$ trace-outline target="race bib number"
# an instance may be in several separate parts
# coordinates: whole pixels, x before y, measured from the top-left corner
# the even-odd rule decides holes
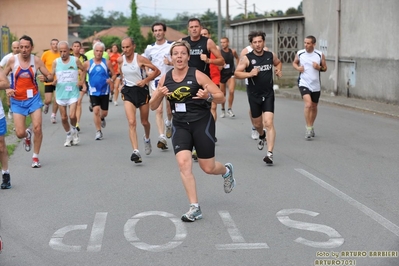
[[[27,89],[27,98],[32,98],[33,96],[33,89]]]
[[[230,65],[229,64],[225,64],[224,69],[229,69],[230,67]]]
[[[66,86],[65,89],[65,91],[69,92],[72,91],[73,87],[71,86]]]
[[[175,111],[178,112],[186,112],[186,104],[184,103],[175,103]]]

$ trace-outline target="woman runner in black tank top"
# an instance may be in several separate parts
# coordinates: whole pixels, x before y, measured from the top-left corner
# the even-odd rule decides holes
[[[188,66],[190,54],[190,45],[185,41],[181,41],[173,44],[171,48],[171,56],[174,68],[161,78],[157,88],[154,92],[150,101],[150,109],[156,110],[165,95],[170,102],[173,116],[173,125],[172,142],[182,179],[188,198],[190,205],[189,211],[180,218],[186,222],[193,222],[198,219],[202,219],[202,213],[198,203],[195,180],[192,170],[192,165],[191,152],[194,144],[197,150],[199,164],[202,170],[207,174],[222,175],[224,179],[224,191],[229,194],[235,185],[235,181],[233,177],[233,168],[232,164],[228,163],[224,165],[215,160],[215,142],[214,144],[215,123],[210,111],[209,103],[213,101],[216,103],[222,103],[225,99],[222,93],[214,83],[203,73],[195,69]]]

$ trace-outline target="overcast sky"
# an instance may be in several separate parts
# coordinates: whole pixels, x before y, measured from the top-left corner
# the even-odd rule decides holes
[[[205,12],[209,9],[213,12],[218,12],[218,0],[199,0],[195,1],[185,0],[136,0],[139,16],[144,14],[153,16],[160,14],[163,18],[170,19],[175,18],[176,14],[187,12],[190,14],[201,14]],[[96,7],[103,7],[107,16],[109,11],[118,11],[123,12],[125,16],[130,16],[130,0],[76,0],[83,7],[79,12],[85,16],[90,16],[92,11],[96,9]],[[272,10],[281,10],[284,12],[291,7],[297,8],[302,0],[247,0],[247,12],[253,12],[254,10],[259,13],[269,12]],[[231,18],[241,13],[244,13],[244,6],[245,0],[229,0],[229,12]],[[221,4],[221,10],[222,16],[226,17],[226,0],[220,0]]]

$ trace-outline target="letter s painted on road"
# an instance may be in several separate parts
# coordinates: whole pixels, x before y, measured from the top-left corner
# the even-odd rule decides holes
[[[319,248],[336,248],[340,246],[344,243],[344,238],[342,238],[340,234],[334,229],[328,226],[324,225],[291,220],[288,215],[295,214],[305,214],[314,217],[320,214],[315,212],[299,209],[284,209],[276,213],[276,215],[279,221],[283,224],[288,227],[294,228],[302,230],[318,232],[323,233],[329,236],[331,238],[325,242],[319,242],[308,240],[304,238],[300,237],[293,241],[312,247]]]

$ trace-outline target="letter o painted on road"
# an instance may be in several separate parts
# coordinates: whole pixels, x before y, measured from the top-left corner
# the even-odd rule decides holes
[[[185,226],[179,218],[172,214],[166,212],[156,211],[150,211],[144,212],[135,215],[126,222],[124,226],[124,235],[127,241],[128,241],[134,246],[140,249],[153,252],[160,252],[168,250],[175,248],[181,244],[187,235],[187,231]],[[169,219],[175,225],[176,229],[176,233],[173,239],[167,243],[163,245],[152,245],[142,242],[137,236],[135,229],[135,227],[139,220],[142,218],[150,216],[156,216],[154,215],[164,217]]]

